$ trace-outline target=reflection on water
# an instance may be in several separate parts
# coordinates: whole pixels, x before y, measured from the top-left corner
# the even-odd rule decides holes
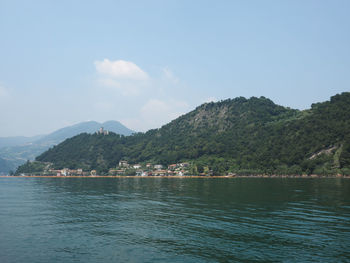
[[[349,261],[348,248],[350,244],[350,180],[342,179],[266,179],[260,178],[191,179],[171,178],[0,178],[0,262],[208,262],[263,261],[306,261],[329,262]]]

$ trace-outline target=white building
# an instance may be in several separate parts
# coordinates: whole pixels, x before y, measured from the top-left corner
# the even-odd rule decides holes
[[[159,164],[155,165],[154,164],[154,168],[158,170],[162,169],[163,167],[163,165]]]
[[[119,167],[129,167],[129,165],[127,161],[123,161],[123,160],[119,162]]]
[[[61,174],[64,176],[70,175],[69,174],[69,169],[67,168],[65,168],[61,170]]]

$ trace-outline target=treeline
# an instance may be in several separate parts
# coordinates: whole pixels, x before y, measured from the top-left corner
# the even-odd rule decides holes
[[[81,134],[65,141],[37,157],[36,161],[52,162],[55,168],[71,168],[96,169],[101,173],[107,172],[109,168],[116,166],[121,159],[127,160],[131,163],[150,162],[166,165],[183,161],[190,161],[193,165],[193,171],[200,173],[208,169],[215,175],[224,174],[228,172],[240,174],[330,174],[341,173],[350,174],[350,93],[343,93],[332,97],[330,101],[315,104],[308,110],[300,111],[276,105],[270,100],[263,97],[246,99],[241,97],[222,101],[215,103],[207,103],[200,106],[193,111],[180,117],[159,129],[156,129],[126,137],[115,134],[111,134],[107,136],[94,134]]]
[[[17,175],[22,174],[32,173],[33,174],[39,174],[49,165],[48,163],[40,162],[36,162],[34,161],[32,162],[28,160],[26,163],[18,167],[18,168],[16,172]]]

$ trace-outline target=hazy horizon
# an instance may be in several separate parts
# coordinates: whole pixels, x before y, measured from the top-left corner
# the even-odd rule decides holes
[[[202,1],[129,1],[125,2],[107,1],[92,2],[78,1],[62,1],[58,2],[2,0],[0,4],[0,31],[2,38],[0,53],[0,96],[1,126],[0,137],[17,136],[30,136],[49,133],[61,128],[89,120],[101,122],[114,119],[134,131],[144,131],[161,126],[205,102],[238,97],[265,96],[280,105],[298,109],[307,109],[313,103],[326,101],[335,94],[350,91],[350,38],[348,31],[350,24],[350,2],[345,0],[329,1],[222,1],[218,2]]]
[[[56,129],[54,129],[45,133],[42,133],[30,135],[23,135],[19,134],[19,135],[0,136],[1,138],[12,137],[22,137],[20,136],[27,137],[31,137],[47,135],[61,129],[76,125],[83,123],[90,122],[96,122],[101,124],[101,125],[106,122],[112,121],[116,121],[120,123],[126,127],[136,132],[146,132],[152,129],[159,128],[164,125],[170,122],[176,118],[180,117],[182,114],[172,119],[165,123],[161,124],[161,126],[152,128],[145,130],[140,131],[132,129],[120,121],[116,120],[106,120],[102,121],[90,120],[84,120],[65,125]],[[303,110],[311,108],[311,104],[320,102],[324,102],[324,101],[320,101],[316,102],[312,102],[309,107],[302,109],[297,109],[299,110]],[[191,108],[188,112],[184,112],[183,114],[186,114],[195,109],[194,107],[192,110]],[[228,98],[224,99],[221,100],[231,99],[235,99],[233,98]],[[288,107],[285,105],[278,105]],[[247,97],[247,99],[251,98],[252,97]],[[202,105],[200,104],[201,105],[194,106],[196,107]],[[336,95],[337,94],[333,94],[332,96]],[[329,97],[325,102],[326,101],[330,99]],[[207,102],[204,102],[201,104],[206,103]],[[296,109],[298,108],[293,108]]]

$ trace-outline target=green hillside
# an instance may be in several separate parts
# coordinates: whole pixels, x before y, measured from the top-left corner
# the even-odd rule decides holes
[[[315,104],[308,110],[300,111],[276,105],[270,100],[263,97],[246,99],[242,97],[222,101],[215,103],[207,103],[198,107],[193,111],[180,117],[159,129],[151,130],[145,133],[138,133],[128,137],[112,134],[107,136],[94,134],[82,134],[66,140],[37,157],[36,161],[47,162],[52,162],[54,167],[59,168],[66,167],[70,168],[97,169],[100,173],[107,172],[109,168],[116,166],[120,159],[125,159],[132,163],[152,162],[166,165],[181,161],[190,161],[195,169],[199,174],[205,168],[212,170],[214,174],[224,174],[230,172],[241,174],[313,174],[330,174],[343,173],[350,174],[350,93],[343,93],[332,97],[330,101]],[[17,171],[28,171],[25,164]]]
[[[84,132],[87,133],[94,133],[103,126],[105,130],[114,132],[118,134],[126,135],[130,135],[134,132],[117,121],[109,121],[102,123],[91,121],[83,122],[70,126],[65,127],[46,135],[27,137],[10,137],[0,138],[0,159],[5,159],[0,162],[0,173],[8,173],[17,169],[19,165],[23,164],[28,160],[34,160],[35,157],[44,152],[54,145],[58,144],[66,139]]]

